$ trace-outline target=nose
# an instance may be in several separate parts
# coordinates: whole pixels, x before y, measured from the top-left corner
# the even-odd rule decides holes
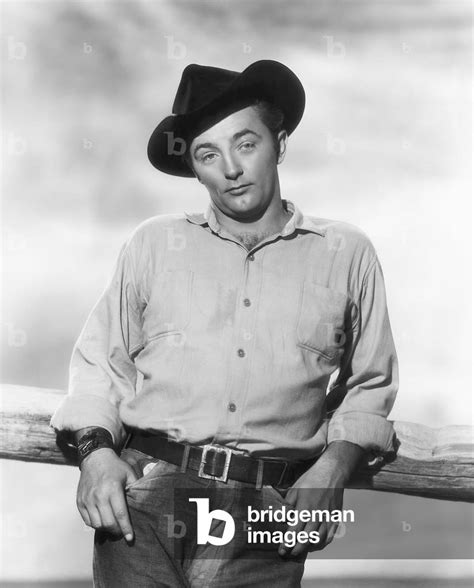
[[[226,179],[230,180],[234,180],[238,178],[243,172],[242,167],[236,157],[233,157],[229,154],[224,160],[224,172]]]

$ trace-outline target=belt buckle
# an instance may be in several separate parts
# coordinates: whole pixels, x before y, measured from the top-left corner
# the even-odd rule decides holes
[[[231,449],[229,448],[208,444],[203,447],[202,452],[201,460],[198,472],[199,477],[207,479],[211,479],[217,481],[227,482],[228,473],[231,459],[232,453]],[[211,451],[219,453],[225,454],[225,461],[222,473],[220,476],[215,476],[208,474],[204,472],[204,468],[206,464],[206,455]]]

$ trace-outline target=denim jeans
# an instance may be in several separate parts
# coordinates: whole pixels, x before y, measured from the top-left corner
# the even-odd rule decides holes
[[[192,471],[181,472],[180,467],[155,458],[134,449],[122,449],[121,458],[127,461],[137,459],[143,475],[124,490],[135,537],[130,545],[122,537],[117,537],[103,530],[96,530],[94,540],[93,567],[94,587],[99,588],[201,588],[252,587],[291,588],[299,586],[303,574],[305,557],[285,559],[278,556],[278,544],[249,544],[243,539],[247,535],[241,530],[227,545],[198,544],[196,537],[196,505],[184,497],[189,496],[209,497],[209,510],[220,509],[232,515],[238,526],[245,519],[249,503],[256,509],[280,509],[286,503],[282,495],[272,487],[264,486],[260,491],[251,485],[230,480],[226,483],[202,478]],[[211,528],[211,534],[219,537],[218,526]],[[284,524],[273,523],[275,529],[287,528]]]

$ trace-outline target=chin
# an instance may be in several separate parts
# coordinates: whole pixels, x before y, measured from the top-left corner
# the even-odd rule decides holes
[[[262,208],[261,204],[260,202],[256,203],[252,201],[248,202],[240,202],[230,203],[228,207],[238,216],[247,217],[252,216],[259,212]]]
[[[228,207],[236,211],[241,210],[243,211],[258,210],[262,208],[263,202],[259,199],[253,195],[246,194],[239,197],[233,196],[229,199],[225,199]]]

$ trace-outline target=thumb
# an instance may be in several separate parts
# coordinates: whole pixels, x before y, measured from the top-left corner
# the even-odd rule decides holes
[[[296,505],[297,497],[298,493],[298,489],[297,488],[291,487],[288,491],[285,496],[285,501],[295,508]]]
[[[126,473],[125,486],[129,486],[138,480],[142,475],[141,471],[139,471],[139,469],[138,465],[134,467],[129,464],[127,464]]]

